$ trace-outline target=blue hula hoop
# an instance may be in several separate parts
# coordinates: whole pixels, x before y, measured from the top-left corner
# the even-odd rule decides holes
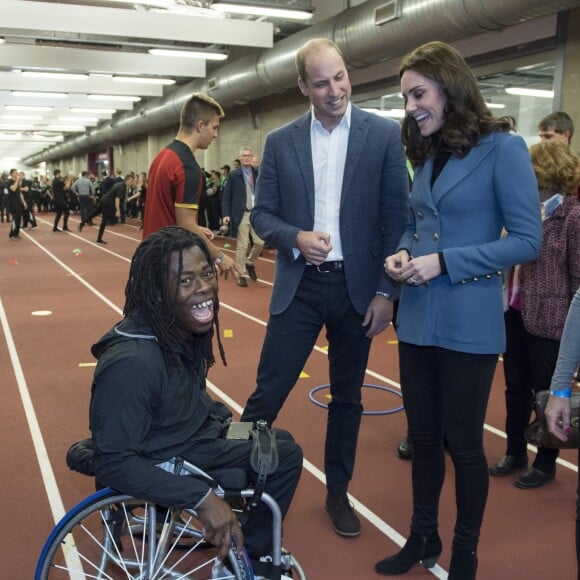
[[[323,389],[330,387],[330,384],[324,384],[310,389],[309,395],[309,399],[316,405],[322,408],[328,409],[329,406],[315,399],[314,394]],[[391,409],[376,411],[363,411],[361,415],[390,415],[402,411],[404,408],[404,404]],[[402,399],[402,395],[399,391],[392,388],[380,385],[364,383],[361,387],[385,391],[394,394]]]

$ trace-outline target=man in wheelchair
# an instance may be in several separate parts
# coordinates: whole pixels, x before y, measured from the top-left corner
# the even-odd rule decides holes
[[[195,507],[208,541],[220,548],[219,557],[225,557],[234,540],[240,552],[244,544],[254,565],[271,551],[271,514],[262,505],[250,510],[243,531],[229,504],[217,496],[206,481],[172,474],[159,466],[175,457],[182,458],[211,474],[217,470],[240,468],[246,472],[249,481],[255,482],[258,475],[251,466],[252,441],[225,438],[226,422],[216,411],[220,405],[212,401],[206,390],[206,374],[215,361],[212,348],[214,326],[222,360],[226,364],[219,335],[217,279],[216,270],[204,241],[186,229],[167,226],[148,236],[138,247],[133,257],[125,290],[124,319],[92,346],[92,352],[98,361],[94,375],[90,408],[90,426],[93,438],[96,479],[100,483],[135,497],[151,500],[165,507]],[[289,434],[279,434],[277,443],[278,469],[266,479],[265,491],[276,500],[284,517],[289,507],[301,474],[302,451]]]

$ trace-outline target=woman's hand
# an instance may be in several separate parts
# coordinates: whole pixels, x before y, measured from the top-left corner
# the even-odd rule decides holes
[[[385,261],[385,270],[388,275],[395,280],[414,286],[424,284],[441,274],[441,268],[438,253],[431,254],[414,258],[411,258],[406,250],[402,250],[396,254],[388,257]]]
[[[402,250],[397,253],[386,258],[384,264],[384,268],[386,273],[394,280],[399,281],[402,269],[406,266],[410,259],[409,253],[405,250]]]
[[[560,440],[564,442],[567,440],[570,429],[571,405],[570,398],[550,395],[548,401],[545,412],[548,428],[551,433]]]

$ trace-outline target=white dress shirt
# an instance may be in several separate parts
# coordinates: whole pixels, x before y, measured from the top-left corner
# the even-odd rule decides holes
[[[340,234],[339,222],[340,206],[344,171],[345,167],[351,119],[351,104],[349,103],[346,111],[339,124],[329,133],[316,118],[313,108],[310,134],[314,175],[315,195],[314,230],[329,233],[332,249],[326,259],[327,261],[342,260],[343,256]]]

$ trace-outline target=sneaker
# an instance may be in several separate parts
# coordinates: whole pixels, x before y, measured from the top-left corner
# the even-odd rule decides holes
[[[107,242],[103,240],[97,240],[96,243],[101,244],[107,244]]]
[[[329,514],[332,520],[334,531],[341,536],[350,537],[358,536],[361,531],[360,521],[355,513],[352,505],[346,495],[335,495],[328,492],[326,500],[326,510]]]

